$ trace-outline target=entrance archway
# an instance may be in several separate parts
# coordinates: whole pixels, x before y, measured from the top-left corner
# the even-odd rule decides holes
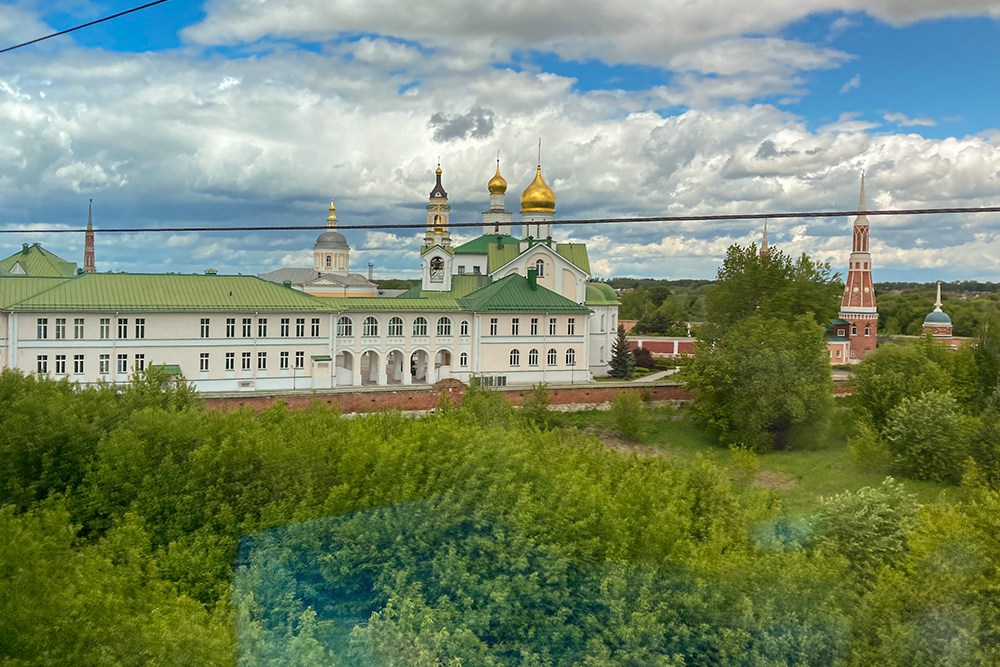
[[[370,350],[365,352],[361,355],[359,367],[362,380],[362,385],[375,385],[379,384],[379,376],[380,372],[379,361],[379,354],[374,351]]]
[[[437,351],[435,356],[434,367],[435,382],[447,377],[451,377],[452,357],[451,351],[446,349]]]
[[[387,384],[404,384],[404,373],[409,371],[405,367],[405,358],[403,353],[398,350],[394,350],[388,353],[386,363],[386,368]]]
[[[429,356],[427,352],[423,350],[418,350],[412,353],[410,360],[410,371],[412,379],[412,383],[416,384],[419,383],[424,384],[428,382]]]

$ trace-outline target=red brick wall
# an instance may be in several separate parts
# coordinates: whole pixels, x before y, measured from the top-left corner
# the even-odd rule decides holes
[[[360,392],[338,392],[277,396],[255,395],[220,397],[205,397],[205,403],[209,408],[227,410],[249,407],[256,411],[264,410],[280,399],[291,409],[306,407],[317,400],[321,405],[336,406],[344,413],[377,411],[383,408],[407,411],[428,410],[438,407],[442,393],[447,393],[453,401],[459,401],[464,390],[459,387],[448,387],[398,391],[384,390]],[[689,400],[690,396],[680,385],[663,385],[627,387],[604,387],[597,384],[577,387],[549,389],[549,393],[552,404],[599,403],[610,401],[616,393],[623,391],[651,391],[653,400]],[[503,395],[514,405],[520,405],[527,390],[514,389],[502,391]]]
[[[641,347],[648,350],[655,355],[694,354],[694,339],[673,339],[633,338],[628,341],[631,350]]]

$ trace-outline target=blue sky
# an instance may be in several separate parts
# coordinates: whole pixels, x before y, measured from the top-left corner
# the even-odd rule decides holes
[[[517,212],[517,196],[533,175],[537,137],[543,138],[543,172],[557,193],[558,218],[850,208],[856,200],[860,169],[868,168],[869,207],[1000,205],[1000,15],[996,3],[968,1],[960,12],[891,0],[864,4],[823,0],[759,0],[750,10],[742,1],[538,2],[526,11],[451,0],[420,8],[395,0],[349,5],[316,0],[174,0],[148,10],[0,57],[0,223],[26,232],[0,237],[0,253],[34,241],[79,262],[83,239],[32,234],[30,228],[83,224],[91,197],[98,227],[322,223],[333,191],[342,224],[421,223],[436,159],[440,155],[456,221],[475,222],[488,203],[485,188],[498,149],[510,187],[506,208]],[[878,219],[872,232],[877,280],[1000,279],[1000,238],[996,215],[958,218]],[[599,274],[711,278],[727,245],[758,240],[758,224],[724,222],[556,229],[559,237],[590,241],[592,263]],[[301,233],[98,236],[99,270],[259,272],[308,263],[314,232]],[[134,1],[20,0],[0,4],[0,45],[15,43],[133,6]],[[388,230],[348,233],[357,271],[374,261],[378,276],[414,276],[418,270],[418,233]],[[770,240],[791,253],[807,252],[840,268],[849,252],[849,220],[774,221]]]

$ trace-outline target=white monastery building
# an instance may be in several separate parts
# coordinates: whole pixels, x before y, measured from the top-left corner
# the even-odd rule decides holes
[[[327,228],[316,241],[313,266],[254,276],[100,273],[93,267],[93,233],[88,226],[86,272],[35,245],[0,261],[0,366],[88,383],[124,383],[134,373],[154,364],[184,376],[201,391],[269,391],[371,385],[430,384],[447,378],[491,384],[582,383],[607,374],[619,303],[611,287],[592,281],[586,245],[556,242],[551,238],[556,199],[538,169],[533,182],[521,193],[521,238],[512,235],[512,214],[505,209],[506,184],[497,165],[496,175],[489,181],[490,207],[483,215],[482,236],[455,247],[448,232],[450,210],[439,164],[427,207],[427,228],[421,252],[421,283],[395,298],[377,298],[377,288],[361,275],[349,273],[349,245],[337,227],[332,201]]]

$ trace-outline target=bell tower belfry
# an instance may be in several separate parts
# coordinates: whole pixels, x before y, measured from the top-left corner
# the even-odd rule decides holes
[[[427,215],[427,229],[425,233],[424,246],[430,246],[439,245],[443,247],[449,247],[451,243],[449,228],[449,217],[451,208],[448,202],[448,196],[442,185],[442,170],[439,161],[436,171],[436,183],[429,196],[429,202],[426,207]]]
[[[848,362],[858,362],[867,354],[876,348],[878,316],[872,273],[872,263],[869,248],[869,222],[866,216],[864,173],[862,173],[861,188],[857,215],[852,227],[852,248],[839,317],[849,323],[850,344]]]

